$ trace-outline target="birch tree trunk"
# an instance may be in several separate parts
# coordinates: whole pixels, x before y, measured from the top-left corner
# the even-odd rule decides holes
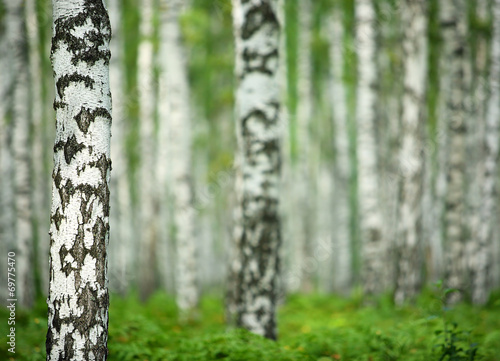
[[[401,148],[399,154],[399,168],[403,175],[399,179],[399,190],[400,198],[398,203],[397,262],[395,302],[400,305],[408,301],[414,301],[420,291],[422,284],[422,239],[421,228],[422,206],[423,164],[423,136],[425,128],[426,107],[427,50],[427,0],[405,0],[401,10],[404,31],[403,36],[404,88],[401,125]]]
[[[449,87],[441,86],[441,95],[444,99],[446,110],[445,117],[439,120],[446,122],[448,135],[448,155],[446,171],[447,186],[445,198],[445,220],[446,256],[445,284],[447,288],[453,288],[460,291],[450,294],[449,302],[454,303],[461,300],[467,283],[466,278],[466,251],[464,234],[465,180],[466,165],[465,160],[466,108],[465,104],[467,77],[466,61],[468,54],[466,35],[467,35],[467,14],[465,0],[456,1],[446,0],[441,3],[441,23],[443,34],[443,60],[450,71]]]
[[[198,303],[196,244],[194,233],[194,225],[195,211],[193,207],[193,197],[191,163],[191,122],[189,108],[189,89],[186,59],[180,26],[180,17],[183,11],[183,0],[164,0],[162,4],[161,51],[162,64],[164,68],[162,73],[166,87],[166,93],[162,94],[161,101],[168,103],[169,107],[159,108],[169,111],[160,113],[161,121],[168,124],[168,139],[170,148],[171,160],[172,192],[174,207],[173,213],[175,229],[176,251],[176,284],[177,304],[180,310],[185,312],[194,310]]]
[[[480,187],[479,220],[477,232],[472,239],[473,246],[469,261],[469,265],[471,273],[472,297],[473,303],[482,305],[487,302],[492,288],[493,233],[492,231],[495,213],[495,203],[498,198],[495,193],[496,181],[498,177],[499,136],[500,106],[500,0],[493,0],[493,35],[491,45],[491,64],[489,80],[490,97],[487,102],[485,131],[482,143],[484,151],[484,164]]]
[[[154,119],[155,111],[153,63],[153,0],[142,1],[140,31],[141,39],[138,52],[138,88],[139,92],[140,144],[139,191],[139,203],[141,238],[139,247],[139,289],[141,299],[146,300],[154,290],[156,286],[156,255],[158,232],[156,212],[158,205],[156,201],[155,186],[157,180],[155,155],[156,149],[155,123]]]
[[[53,35],[51,56],[56,87],[54,106],[56,110],[56,129],[50,235],[51,239],[50,256],[50,281],[48,303],[49,314],[46,347],[48,360],[107,360],[108,307],[109,301],[107,278],[107,247],[109,232],[109,181],[111,166],[110,153],[111,103],[108,68],[110,57],[109,44],[111,29],[106,9],[101,0],[53,0]]]
[[[233,0],[233,16],[236,45],[236,75],[238,82],[236,94],[236,111],[238,150],[237,196],[240,218],[235,230],[235,241],[239,251],[234,267],[236,274],[236,284],[235,297],[237,325],[271,339],[277,339],[276,320],[277,280],[280,267],[279,250],[281,241],[279,213],[280,155],[280,141],[279,117],[280,113],[279,64],[280,25],[275,0],[260,0],[251,2],[238,0]]]
[[[335,202],[334,213],[334,227],[333,242],[334,262],[333,277],[335,290],[347,295],[350,289],[352,277],[351,268],[352,270],[350,219],[351,212],[350,205],[350,189],[351,161],[349,151],[349,137],[347,125],[347,109],[345,85],[343,80],[344,74],[344,28],[342,23],[343,13],[340,6],[333,10],[333,17],[329,20],[330,28],[330,54],[332,111],[334,124],[334,147],[336,155],[334,169],[334,185],[333,198]]]
[[[34,298],[33,238],[32,219],[31,184],[30,180],[31,172],[31,151],[29,138],[30,130],[28,49],[24,5],[22,0],[6,2],[8,18],[7,30],[9,34],[9,46],[12,52],[12,69],[14,76],[11,121],[13,125],[12,147],[14,166],[15,241],[17,264],[16,270],[17,286],[17,298],[21,305],[28,308],[32,305]]]
[[[110,85],[114,99],[112,113],[113,121],[112,126],[111,151],[114,177],[111,179],[110,186],[111,193],[110,226],[113,231],[110,234],[109,278],[110,282],[110,289],[124,294],[128,291],[134,270],[133,263],[135,251],[135,246],[133,242],[133,237],[130,187],[129,182],[124,129],[126,129],[125,106],[124,102],[125,96],[124,91],[125,85],[123,80],[125,76],[124,67],[123,43],[121,25],[122,6],[120,0],[108,0],[108,5],[113,36],[110,46],[110,50],[113,55],[110,61]]]
[[[375,89],[377,79],[375,29],[375,13],[372,0],[355,0],[355,15],[357,24],[356,31],[358,57],[357,120],[358,194],[362,256],[362,267],[361,271],[362,283],[365,294],[369,295],[381,293],[385,289],[387,278],[385,272],[387,247],[383,233],[383,221],[378,194],[379,190],[376,141],[375,136],[376,99],[377,97]]]

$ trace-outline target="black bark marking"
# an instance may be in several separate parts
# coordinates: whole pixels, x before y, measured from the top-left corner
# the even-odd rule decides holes
[[[93,89],[94,84],[95,82],[92,78],[88,76],[84,76],[75,72],[75,73],[68,75],[63,75],[57,80],[56,85],[57,92],[60,98],[63,98],[64,92],[66,88],[69,84],[73,82],[78,83],[84,83],[87,88]],[[62,101],[61,104],[65,104]]]
[[[251,72],[260,72],[271,76],[277,71],[278,67],[278,50],[276,49],[266,54],[261,54],[255,51],[252,51],[248,49],[243,50],[244,70],[243,76]],[[275,60],[274,67],[270,68],[269,64],[271,60]]]
[[[74,118],[76,121],[80,130],[85,134],[87,134],[90,124],[94,122],[96,117],[100,116],[107,119],[111,121],[111,116],[108,110],[102,107],[97,108],[93,110],[83,107],[81,110]]]
[[[64,155],[66,163],[69,164],[75,155],[77,153],[86,147],[83,143],[78,143],[74,134],[73,136],[68,139],[64,144]]]
[[[242,34],[241,32],[242,39],[246,40],[253,36],[260,28],[269,23],[272,29],[279,29],[279,23],[277,18],[269,2],[262,2],[262,3],[250,9],[246,14],[244,23],[242,29]]]
[[[72,334],[68,333],[67,335],[66,333],[64,344],[64,359],[69,360],[73,359],[74,355],[74,340],[72,336]]]

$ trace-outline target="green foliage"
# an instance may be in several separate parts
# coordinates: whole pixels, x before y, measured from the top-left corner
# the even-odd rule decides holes
[[[329,295],[291,295],[279,311],[279,342],[273,342],[239,329],[228,329],[225,323],[223,305],[219,298],[207,296],[201,302],[200,318],[179,322],[174,298],[161,293],[156,294],[145,304],[140,303],[134,293],[125,298],[111,296],[109,328],[109,360],[204,360],[243,360],[247,361],[286,360],[349,360],[460,361],[464,360],[493,361],[498,359],[500,340],[500,311],[496,304],[500,302],[500,298],[494,299],[486,308],[478,308],[465,304],[457,305],[454,309],[443,308],[443,292],[427,290],[415,305],[395,308],[388,294],[365,306],[359,294],[347,299]],[[15,360],[45,360],[46,304],[41,299],[31,312],[18,310],[16,330],[16,351]],[[3,343],[0,348],[1,359],[9,360],[7,344]],[[1,308],[0,318],[5,321],[8,317],[7,309]],[[6,332],[6,322],[2,322],[0,332]]]

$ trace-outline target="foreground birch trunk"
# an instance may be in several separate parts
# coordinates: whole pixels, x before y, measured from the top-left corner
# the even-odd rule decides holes
[[[279,250],[281,241],[279,216],[280,152],[281,145],[279,123],[280,108],[279,63],[280,29],[277,13],[277,3],[273,0],[260,0],[251,2],[238,0],[233,0],[233,16],[236,47],[236,75],[238,83],[236,94],[236,113],[238,147],[237,192],[239,220],[235,230],[235,241],[238,248],[238,256],[233,265],[236,279],[235,300],[237,325],[271,339],[277,339],[276,319],[277,283],[279,268]]]
[[[101,0],[53,0],[53,33],[51,54],[56,90],[54,105],[56,112],[56,129],[50,235],[51,239],[50,256],[50,281],[48,303],[49,314],[46,347],[48,360],[107,360],[108,307],[109,301],[107,279],[107,246],[109,231],[109,179],[111,166],[110,155],[111,99],[108,70],[110,55],[108,44],[111,36],[111,30],[107,12]]]
[[[377,95],[375,89],[377,79],[375,29],[375,11],[371,0],[357,0],[355,4],[355,13],[357,25],[356,34],[358,57],[358,78],[357,101],[357,131],[358,193],[362,256],[361,274],[363,287],[365,294],[369,295],[381,293],[385,288],[387,280],[386,273],[387,261],[386,256],[387,248],[383,233],[383,225],[382,212],[380,208],[377,157],[375,134],[376,102]]]
[[[165,86],[165,94],[161,94],[161,102],[169,105],[160,107],[160,118],[162,123],[166,123],[168,130],[168,145],[170,149],[171,161],[172,193],[174,204],[173,219],[174,217],[176,248],[176,285],[177,305],[181,311],[187,311],[194,310],[198,303],[196,247],[194,232],[194,222],[195,210],[192,203],[193,199],[191,164],[191,129],[189,107],[189,89],[186,59],[180,25],[180,18],[184,6],[182,0],[164,0],[162,4],[161,39],[160,52],[163,69],[162,74]]]
[[[422,154],[424,143],[422,138],[425,130],[425,101],[427,66],[427,42],[426,38],[427,26],[427,0],[405,0],[401,9],[403,24],[404,88],[401,127],[401,148],[399,154],[399,169],[402,175],[399,179],[398,226],[396,243],[397,255],[395,302],[400,305],[407,301],[414,301],[422,286],[422,278],[421,274],[423,265],[421,224],[422,214],[423,160]]]

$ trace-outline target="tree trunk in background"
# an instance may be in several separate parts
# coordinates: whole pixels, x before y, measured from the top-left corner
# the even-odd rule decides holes
[[[56,90],[54,105],[56,112],[56,136],[54,148],[54,167],[50,233],[51,239],[50,256],[50,282],[48,304],[49,313],[46,346],[47,360],[105,360],[107,356],[108,309],[109,301],[107,278],[107,247],[109,232],[109,180],[111,167],[110,154],[111,100],[108,70],[110,55],[108,44],[111,36],[111,28],[106,10],[101,0],[77,1],[53,0],[53,21],[52,60]]]
[[[166,92],[159,101],[168,103],[168,108],[161,107],[168,112],[160,114],[161,122],[167,123],[171,158],[172,196],[174,204],[173,217],[175,229],[176,253],[176,288],[177,304],[180,310],[185,312],[192,311],[197,307],[199,296],[197,284],[196,240],[194,233],[194,226],[195,210],[193,206],[193,196],[191,166],[191,122],[189,108],[189,89],[186,59],[180,26],[180,17],[184,9],[183,0],[163,0],[163,4],[161,35],[161,58]]]
[[[31,177],[32,181],[30,189],[31,191],[33,230],[34,248],[33,246],[34,262],[31,266],[38,275],[36,287],[41,289],[42,294],[46,296],[48,290],[49,268],[48,260],[49,258],[49,237],[46,231],[49,227],[49,213],[44,202],[44,196],[45,189],[43,180],[46,175],[44,171],[43,132],[42,87],[42,76],[39,34],[39,25],[37,15],[35,0],[25,0],[25,10],[27,37],[29,50],[30,88],[29,98],[30,110],[31,136],[31,166],[32,170]]]
[[[8,121],[8,115],[12,98],[13,72],[11,71],[12,61],[12,53],[9,44],[9,36],[11,33],[7,32],[7,18],[5,15],[0,24],[2,28],[0,32],[0,137],[0,210],[0,240],[0,250],[4,256],[10,251],[14,251],[14,244],[15,234],[14,221],[15,217],[14,213],[13,166],[12,143],[12,129],[11,122]],[[7,286],[0,290],[0,295],[2,304],[6,303],[7,295]],[[7,256],[0,257],[0,266],[3,270],[7,270]],[[7,272],[4,271],[0,273],[0,281],[2,285],[7,285]]]
[[[307,271],[306,259],[312,256],[314,218],[312,214],[313,210],[313,181],[311,177],[311,160],[310,125],[312,121],[312,86],[311,82],[312,72],[311,56],[312,26],[312,0],[303,0],[298,2],[298,34],[297,77],[297,121],[296,130],[298,146],[298,156],[295,168],[295,188],[293,192],[295,200],[293,224],[298,228],[293,233],[295,248],[292,262],[296,274],[300,280],[299,286],[302,291],[310,292],[313,286],[312,281],[313,275]]]
[[[157,211],[156,181],[157,181],[155,154],[156,147],[155,124],[155,107],[153,61],[153,0],[142,1],[140,31],[141,39],[138,52],[138,77],[140,136],[140,155],[139,178],[139,187],[138,191],[139,197],[140,240],[139,251],[139,289],[141,300],[146,300],[156,288],[156,253],[158,236]]]
[[[346,295],[350,292],[352,277],[352,269],[350,219],[351,214],[350,203],[351,162],[350,158],[346,94],[344,80],[344,27],[342,22],[343,14],[340,5],[333,10],[333,17],[329,20],[330,28],[329,32],[330,44],[331,91],[331,98],[334,127],[334,146],[335,154],[333,198],[334,202],[333,259],[333,282],[334,290]]]
[[[14,190],[15,228],[16,276],[16,283],[17,299],[23,307],[30,307],[34,300],[33,240],[32,217],[31,186],[30,178],[31,174],[31,145],[29,140],[30,128],[29,76],[28,51],[24,5],[23,0],[7,1],[7,31],[9,35],[9,47],[12,52],[13,91],[11,121],[13,125],[12,144],[12,151],[14,163]]]
[[[362,256],[361,274],[363,287],[365,294],[370,295],[380,294],[386,287],[387,246],[383,234],[383,223],[378,194],[379,190],[376,141],[375,137],[376,93],[375,88],[377,81],[375,29],[375,13],[372,0],[356,0],[355,5],[357,51],[358,55],[358,77],[357,100],[357,145],[358,179],[358,194]]]
[[[422,212],[423,160],[423,137],[425,128],[426,116],[427,50],[427,0],[405,0],[402,5],[403,31],[404,88],[401,127],[401,148],[399,154],[399,170],[402,174],[399,179],[398,228],[396,241],[397,255],[395,303],[401,305],[408,301],[414,301],[422,288],[422,269],[423,265],[421,224]]]
[[[238,80],[236,95],[236,112],[238,151],[237,196],[240,215],[235,231],[235,241],[238,248],[238,257],[233,266],[236,273],[235,299],[237,319],[237,325],[271,339],[277,339],[276,320],[277,280],[280,267],[279,250],[281,241],[279,213],[280,155],[281,140],[279,118],[280,113],[279,64],[280,25],[277,15],[276,2],[272,0],[264,0],[257,2],[245,2],[233,0],[233,14],[236,45],[236,76]]]
[[[111,152],[114,176],[110,183],[111,198],[110,217],[110,231],[109,258],[109,272],[110,290],[125,294],[132,282],[133,273],[137,269],[133,266],[134,256],[137,251],[133,242],[133,220],[132,216],[128,166],[128,161],[126,151],[126,137],[125,132],[126,126],[125,81],[123,45],[121,22],[122,9],[120,0],[108,0],[108,6],[113,37],[110,46],[112,57],[110,61],[110,85],[113,96]]]
[[[492,288],[493,234],[492,230],[495,217],[495,202],[498,198],[495,193],[496,182],[498,177],[499,135],[500,107],[500,0],[493,0],[493,35],[491,44],[491,64],[489,78],[490,97],[487,102],[484,138],[482,142],[484,151],[484,162],[480,186],[479,221],[477,232],[472,238],[473,245],[469,261],[469,265],[471,273],[472,297],[473,303],[483,305],[488,301],[490,292]]]
[[[467,35],[467,14],[465,0],[452,1],[446,0],[441,3],[441,21],[443,41],[443,49],[442,54],[443,66],[449,67],[450,71],[449,88],[444,84],[440,89],[447,110],[444,117],[439,120],[446,122],[448,135],[448,155],[446,171],[447,186],[445,198],[445,239],[446,259],[445,284],[447,288],[452,288],[460,290],[449,295],[449,302],[455,303],[463,299],[463,293],[467,285],[466,253],[464,229],[465,183],[466,166],[465,161],[466,107],[465,100],[467,93],[468,72],[466,68],[466,61],[468,54],[466,35]]]

